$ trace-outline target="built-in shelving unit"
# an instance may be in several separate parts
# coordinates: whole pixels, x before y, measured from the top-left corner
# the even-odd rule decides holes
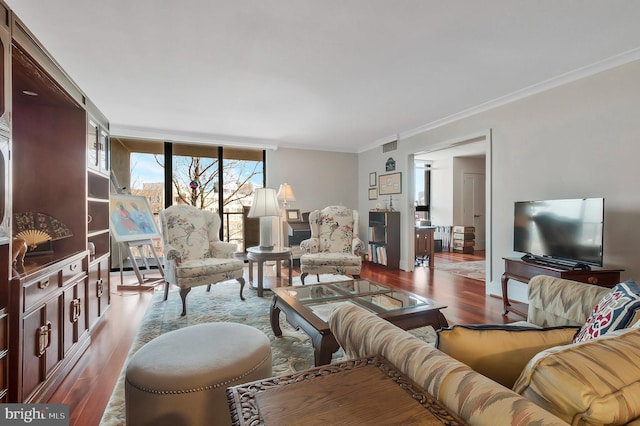
[[[0,310],[0,402],[45,402],[90,345],[91,334],[109,305],[109,125],[106,119],[9,8],[0,0],[0,135]],[[53,227],[62,226],[70,231],[62,238],[55,238],[29,250],[23,263],[13,263],[12,246],[12,217],[41,217],[37,214],[55,219]],[[34,230],[41,225],[35,221]]]
[[[400,214],[396,211],[386,211],[377,210],[369,212],[368,251],[368,259],[369,261],[391,269],[399,269],[400,251]]]

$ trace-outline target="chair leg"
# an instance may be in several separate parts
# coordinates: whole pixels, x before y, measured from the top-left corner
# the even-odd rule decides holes
[[[320,281],[319,274],[316,275],[317,279],[318,284]]]
[[[207,287],[207,292],[210,292],[211,286],[211,285],[210,283]]]
[[[181,314],[181,316],[185,316],[186,314],[186,297],[189,292],[190,292],[191,288],[181,288],[180,291],[180,296],[182,300],[183,310]]]
[[[165,287],[164,296],[164,300],[165,302],[168,298],[168,293],[170,284],[169,282],[165,280]]]
[[[237,278],[237,280],[240,284],[240,298],[243,302],[245,299],[243,295],[243,290],[245,283],[245,282],[244,278],[240,277],[242,278]]]
[[[309,273],[304,272],[303,274],[302,272],[300,279],[301,277],[301,282],[303,286],[305,283],[305,279],[308,274]]]

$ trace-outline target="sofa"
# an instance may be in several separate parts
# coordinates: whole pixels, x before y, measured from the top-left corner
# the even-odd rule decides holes
[[[537,275],[528,284],[529,308],[527,322],[521,325],[504,325],[475,328],[456,325],[438,331],[436,343],[427,343],[358,306],[346,305],[337,308],[329,319],[330,328],[348,358],[376,355],[382,356],[471,425],[566,425],[627,424],[640,425],[640,326],[640,303],[636,300],[626,318],[628,326],[608,331],[603,335],[578,343],[572,342],[590,322],[590,330],[607,325],[594,309],[610,304],[614,290],[568,280]],[[491,378],[513,368],[516,372],[507,386],[498,382],[503,378]],[[486,369],[489,359],[496,359],[494,365],[483,375],[470,366],[476,363]],[[461,353],[451,353],[452,348],[465,344],[469,346]],[[528,349],[519,346],[533,341],[543,342]],[[441,348],[448,345],[446,354]]]

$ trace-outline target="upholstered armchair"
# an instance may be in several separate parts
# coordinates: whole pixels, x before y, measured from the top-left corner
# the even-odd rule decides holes
[[[219,241],[219,231],[221,224],[218,214],[186,205],[174,205],[164,210],[159,213],[161,223],[164,249],[165,265],[165,278],[166,282],[164,300],[167,300],[169,285],[174,284],[179,287],[183,308],[181,315],[186,315],[186,297],[192,287],[208,284],[207,292],[211,285],[225,280],[236,279],[240,284],[240,299],[244,300],[242,293],[245,282],[243,275],[243,261],[231,258],[237,248],[236,244]]]
[[[312,237],[301,242],[300,247],[305,253],[300,257],[301,281],[303,285],[307,274],[316,274],[319,281],[319,274],[344,274],[351,275],[355,278],[359,278],[361,267],[361,258],[360,253],[365,251],[366,247],[359,237],[358,231],[359,221],[359,215],[357,211],[341,206],[330,206],[320,210],[312,211],[309,215],[309,221]]]

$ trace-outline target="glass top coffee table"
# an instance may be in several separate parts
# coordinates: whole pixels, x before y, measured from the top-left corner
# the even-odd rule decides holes
[[[441,311],[446,306],[424,297],[386,285],[363,279],[290,287],[273,288],[274,295],[270,312],[271,327],[276,336],[282,336],[279,319],[281,311],[285,313],[287,322],[297,329],[302,329],[311,339],[314,349],[315,366],[329,364],[333,353],[340,348],[330,330],[327,322],[331,313],[339,306],[345,304],[354,304],[370,311],[382,318],[405,330],[426,326],[431,326],[435,329],[447,327],[448,323]]]

